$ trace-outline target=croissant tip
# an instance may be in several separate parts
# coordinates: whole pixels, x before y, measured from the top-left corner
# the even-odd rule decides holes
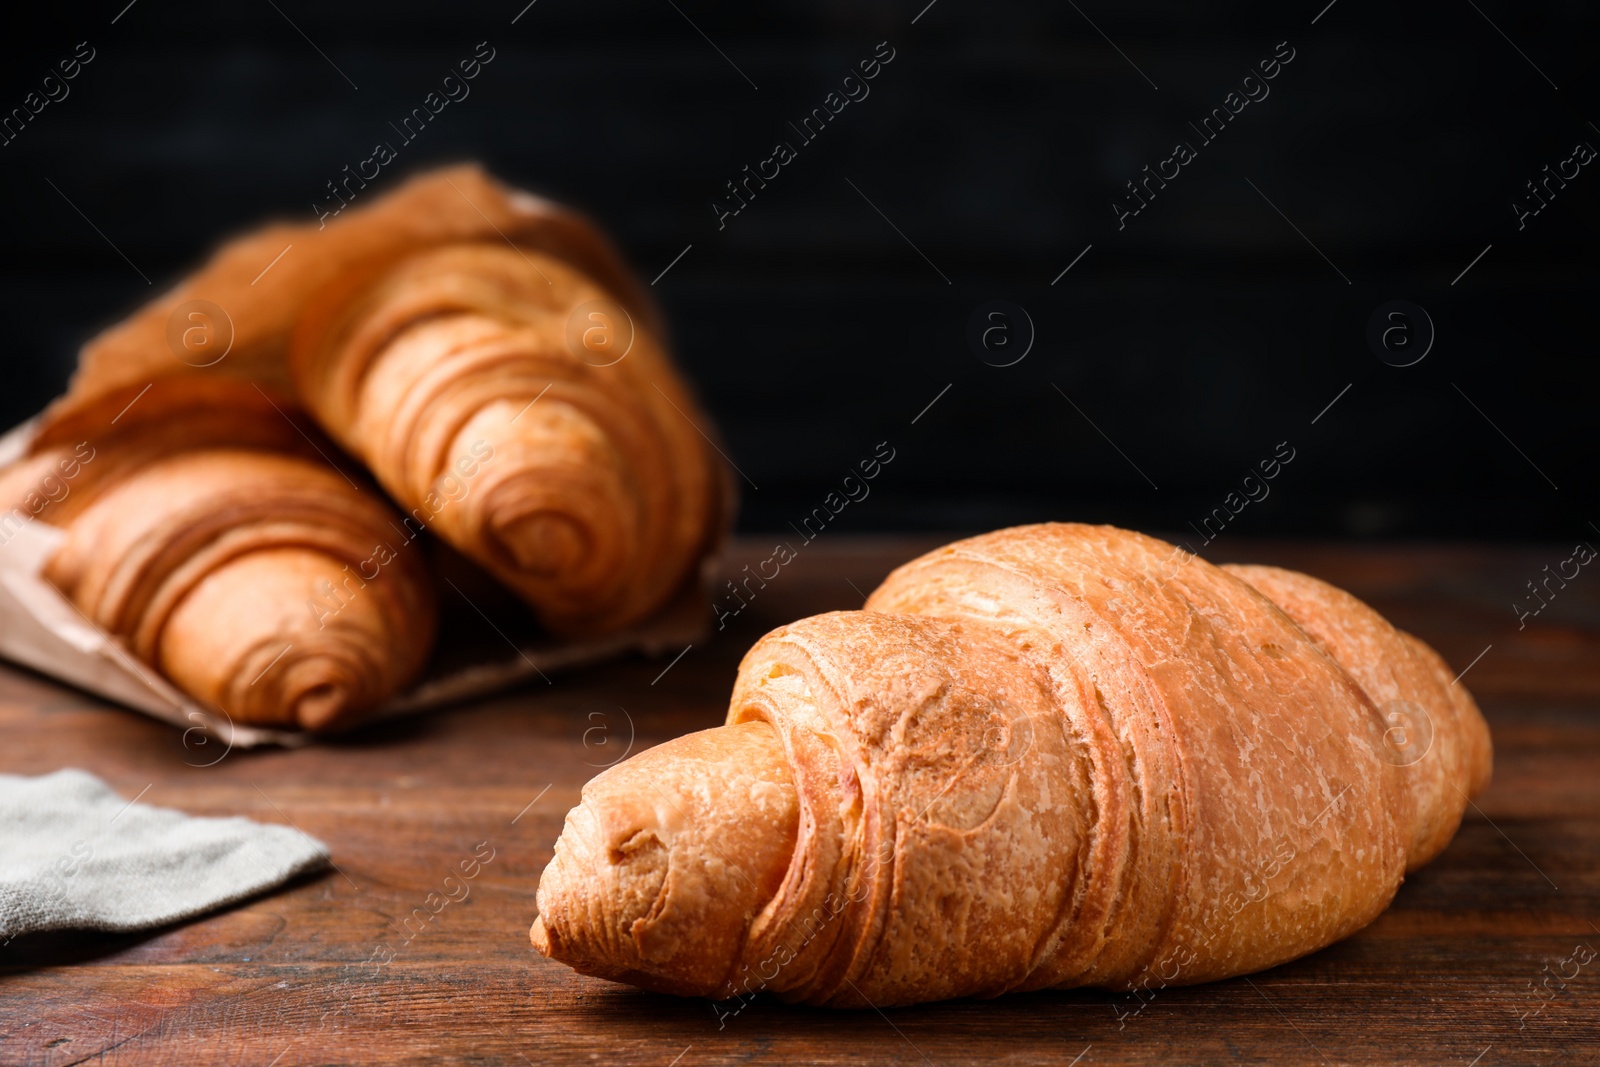
[[[532,947],[547,959],[552,957],[552,946],[548,931],[543,922],[542,916],[536,917],[529,931]]]
[[[326,730],[340,721],[349,709],[349,703],[343,688],[329,683],[323,683],[307,690],[296,698],[294,704],[294,715],[302,728],[314,732]]]

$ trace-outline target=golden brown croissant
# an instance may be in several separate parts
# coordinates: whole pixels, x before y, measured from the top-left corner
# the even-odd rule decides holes
[[[46,414],[24,457],[0,473],[0,500],[9,537],[19,516],[37,519],[65,532],[43,573],[95,624],[198,701],[242,723],[321,729],[339,725],[381,703],[413,679],[427,657],[436,627],[434,599],[419,547],[408,544],[397,515],[320,458],[304,429],[289,420],[286,405],[247,385],[225,379],[182,377],[105,393],[92,402],[64,403]]]
[[[494,240],[431,247],[355,270],[310,305],[296,331],[290,357],[299,393],[324,427],[365,464],[418,525],[426,525],[522,595],[552,630],[569,635],[601,633],[647,618],[680,589],[717,532],[722,491],[708,445],[693,422],[694,407],[651,330],[586,275],[555,256]]]
[[[1472,700],[1432,651],[1347,594],[1307,576],[1266,567],[1216,567],[1155,539],[1109,527],[1056,524],[1004,530],[947,546],[897,569],[859,610],[815,616],[769,633],[743,659],[725,726],[671,741],[608,770],[586,786],[539,884],[534,947],[584,972],[671,993],[726,998],[772,989],[786,999],[830,1006],[877,1006],[1054,987],[1161,987],[1243,974],[1302,956],[1362,928],[1387,906],[1407,870],[1434,856],[1454,834],[1469,796],[1487,785],[1492,757],[1487,728]]]
[[[472,165],[427,173],[367,202],[364,183],[342,190],[354,203],[330,221],[266,227],[224,245],[201,270],[86,345],[67,399],[71,403],[171,375],[232,376],[295,394],[327,432],[363,461],[403,508],[408,533],[428,527],[519,592],[552,630],[573,637],[595,635],[644,619],[684,587],[722,536],[732,491],[701,430],[710,426],[666,355],[658,311],[611,243],[584,216],[546,200],[506,188]],[[191,351],[184,328],[196,314],[206,346]]]

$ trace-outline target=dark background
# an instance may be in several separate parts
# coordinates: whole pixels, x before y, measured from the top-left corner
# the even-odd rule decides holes
[[[9,111],[83,40],[97,56],[0,154],[5,425],[22,420],[61,390],[80,342],[175,281],[220,239],[271,215],[309,221],[328,180],[359,161],[482,40],[496,59],[371,185],[368,199],[431,164],[479,158],[501,178],[581,207],[609,228],[647,281],[693,244],[655,287],[673,322],[679,352],[745,475],[743,529],[777,531],[810,510],[884,440],[897,456],[835,529],[976,529],[1039,519],[1097,520],[1168,531],[1199,521],[1285,440],[1296,451],[1266,498],[1233,518],[1228,534],[1577,540],[1596,536],[1593,301],[1598,167],[1590,165],[1519,232],[1511,201],[1582,140],[1599,148],[1593,5],[1495,0],[1402,4],[1347,0],[1279,4],[899,2],[732,4],[685,0],[313,4],[303,0],[113,1],[8,14],[0,110]],[[1405,369],[1381,362],[1364,337],[1373,310],[1395,298],[1424,306],[1438,332],[1427,358]],[[969,316],[993,298],[1025,307],[1037,340],[1020,364],[989,366],[967,344]],[[1189,130],[1283,40],[1296,57],[1211,145]],[[896,57],[811,145],[788,131],[885,39]],[[1110,203],[1182,138],[1199,156],[1120,232]],[[784,138],[800,155],[721,231],[711,202]]]

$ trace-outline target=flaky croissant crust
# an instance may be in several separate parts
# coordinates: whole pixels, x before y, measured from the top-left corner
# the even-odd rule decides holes
[[[789,999],[835,1006],[876,1006],[1049,987],[1188,984],[1261,969],[1317,949],[1366,925],[1386,906],[1407,870],[1431,858],[1452,836],[1470,794],[1487,784],[1491,754],[1484,720],[1435,654],[1348,595],[1305,576],[1269,568],[1218,568],[1154,539],[1108,527],[1055,524],[1006,530],[950,545],[897,569],[859,611],[816,616],[773,631],[744,657],[726,726],[648,751],[598,777],[572,815],[540,885],[535,947],[586,972],[671,992],[728,998],[768,988]],[[1415,761],[1390,738],[1397,708],[1428,728],[1430,747]],[[733,832],[746,817],[764,828],[753,840]]]

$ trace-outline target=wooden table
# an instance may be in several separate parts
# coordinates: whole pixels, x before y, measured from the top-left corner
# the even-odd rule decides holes
[[[1050,992],[878,1012],[828,1013],[761,999],[721,1026],[708,1003],[651,995],[577,975],[536,955],[527,944],[537,880],[583,781],[626,752],[720,722],[739,656],[768,627],[812,612],[853,606],[893,566],[936,541],[822,539],[810,546],[733,623],[674,663],[634,659],[304,750],[237,751],[203,769],[176,730],[20,671],[0,667],[0,770],[33,775],[72,765],[100,774],[126,796],[187,811],[290,823],[330,844],[338,869],[211,917],[144,935],[20,937],[0,951],[0,1062],[7,1064],[137,1063],[294,1065],[320,1063],[596,1063],[694,1066],[741,1063],[1411,1063],[1475,1065],[1600,1062],[1600,957],[1579,968],[1574,950],[1600,945],[1600,579],[1585,571],[1520,631],[1511,602],[1567,549],[1361,548],[1231,541],[1215,555],[1295,566],[1343,585],[1437,647],[1473,688],[1495,732],[1496,777],[1445,854],[1404,884],[1391,908],[1365,931],[1329,949],[1267,973],[1201,987],[1162,991],[1147,1003],[1099,991]],[[447,905],[409,939],[400,924],[473,852],[489,855],[464,899]],[[771,553],[764,540],[735,546],[732,570]],[[386,945],[392,962],[368,962]]]

